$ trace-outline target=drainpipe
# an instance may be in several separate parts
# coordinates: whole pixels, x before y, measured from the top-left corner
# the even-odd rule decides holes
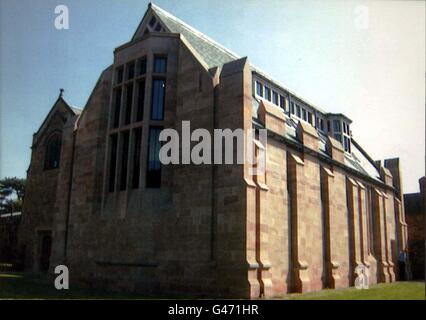
[[[67,251],[68,241],[69,227],[70,213],[71,199],[72,185],[74,166],[75,147],[76,139],[76,129],[74,129],[72,135],[73,133],[72,140],[72,151],[71,156],[69,177],[67,202],[66,213],[64,243],[64,262],[66,265],[67,261]]]
[[[217,254],[216,250],[217,228],[216,229],[217,222],[215,202],[215,194],[216,180],[217,168],[214,163],[214,159],[212,159],[211,170],[212,179],[211,186],[211,216],[210,245],[210,259],[213,264],[215,263]],[[212,135],[217,124],[216,113],[218,109],[219,83],[219,78],[218,69],[216,68],[211,70],[213,90],[213,98],[212,121]],[[211,148],[214,149],[214,142]],[[214,152],[210,153],[215,157],[214,156]]]

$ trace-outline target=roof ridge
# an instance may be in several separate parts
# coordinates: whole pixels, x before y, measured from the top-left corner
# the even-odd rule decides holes
[[[231,50],[227,48],[218,42],[214,40],[200,31],[185,22],[177,17],[151,2],[151,6],[154,10],[158,10],[168,18],[178,23],[199,37],[208,42],[209,42],[214,45],[219,49],[228,54],[232,56],[236,59],[240,59],[242,57],[237,54]]]

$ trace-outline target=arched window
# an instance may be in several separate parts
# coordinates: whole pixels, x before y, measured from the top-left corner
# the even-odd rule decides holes
[[[45,158],[45,169],[54,169],[59,167],[60,158],[61,152],[61,136],[59,133],[55,133],[48,139],[46,147]]]

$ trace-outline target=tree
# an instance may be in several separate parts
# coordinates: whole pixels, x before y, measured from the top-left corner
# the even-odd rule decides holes
[[[13,177],[6,177],[0,180],[0,213],[4,213],[18,211],[22,209],[22,200],[24,196],[25,192],[25,186],[26,180],[21,178]]]

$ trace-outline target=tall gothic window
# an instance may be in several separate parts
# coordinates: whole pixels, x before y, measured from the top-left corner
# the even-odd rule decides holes
[[[154,120],[163,120],[164,116],[165,91],[166,83],[164,79],[153,79],[151,103],[151,119]]]
[[[133,99],[133,84],[131,84],[126,87],[126,105],[125,114],[124,125],[126,125],[130,124],[131,120],[132,107]]]
[[[154,63],[153,72],[159,74],[165,74],[167,70],[167,58],[164,56],[155,56],[154,59]]]
[[[109,191],[112,192],[115,190],[116,167],[117,159],[117,151],[118,139],[117,134],[115,134],[110,137],[110,145],[111,147],[110,152],[109,173]]]
[[[159,150],[161,146],[159,135],[163,127],[165,103],[167,72],[167,56],[163,53],[150,56],[145,55],[124,63],[115,69],[115,80],[112,95],[108,146],[106,191],[116,192],[142,188],[159,188],[161,184],[161,165],[159,159]],[[148,128],[147,138],[143,132],[143,127]],[[152,64],[152,68],[147,68],[148,62]],[[149,101],[150,105],[146,106],[144,101]],[[146,151],[147,159],[143,156]],[[147,116],[143,115],[148,110]]]
[[[58,133],[54,133],[48,140],[46,145],[45,156],[45,161],[44,165],[45,169],[54,169],[59,167],[61,151],[61,135]]]
[[[150,127],[149,131],[148,154],[148,159],[146,177],[146,188],[159,188],[161,184],[161,164],[159,158],[159,151],[161,147],[161,142],[159,141],[159,137],[162,127]]]
[[[133,130],[134,139],[133,140],[133,160],[132,158],[133,166],[132,186],[133,190],[139,188],[140,182],[140,173],[141,165],[140,167],[141,155],[141,150],[142,132],[142,128],[138,128]]]
[[[137,75],[144,75],[146,73],[147,69],[147,61],[146,57],[142,57],[144,58],[140,59],[138,63],[139,63],[139,74]]]
[[[136,121],[138,122],[143,120],[144,105],[145,93],[145,79],[144,79],[140,81],[139,80],[138,87],[137,100],[137,104]]]
[[[120,190],[126,190],[127,186],[127,172],[128,164],[129,144],[129,131],[125,131],[121,133],[121,162],[120,183]]]
[[[119,124],[120,113],[121,103],[122,88],[120,87],[115,90],[114,91],[114,96],[113,115],[112,126],[113,128],[117,128]]]

